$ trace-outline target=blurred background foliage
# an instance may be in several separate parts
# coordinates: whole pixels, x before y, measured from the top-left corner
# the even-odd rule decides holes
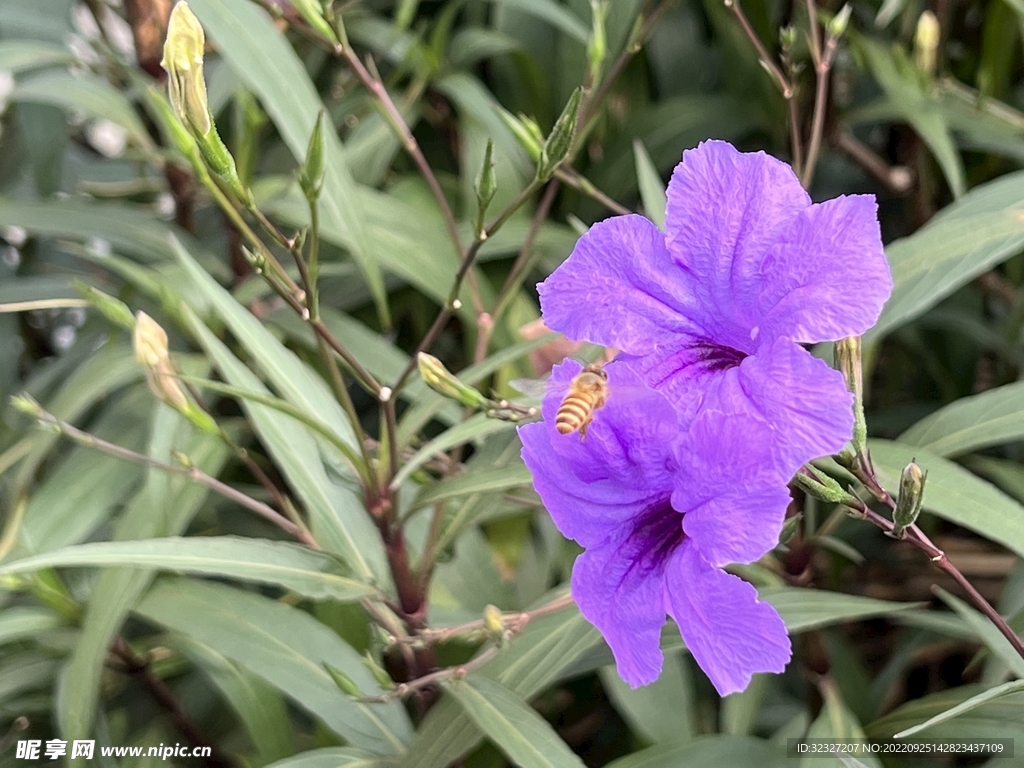
[[[746,692],[720,700],[667,628],[665,672],[656,684],[633,692],[618,679],[600,637],[563,598],[576,546],[560,537],[531,489],[509,411],[475,414],[425,388],[410,356],[424,346],[487,397],[511,396],[510,378],[540,375],[558,349],[523,327],[539,318],[534,285],[567,256],[589,223],[628,210],[662,221],[665,183],[682,150],[714,137],[790,160],[821,135],[810,193],[817,200],[849,193],[875,193],[897,288],[878,326],[866,338],[868,419],[876,468],[889,490],[912,457],[929,472],[922,527],[1018,631],[1024,630],[1024,385],[1017,383],[1024,353],[1024,108],[1023,5],[1017,0],[857,0],[831,55],[826,99],[819,100],[808,5],[777,0],[743,0],[744,16],[792,87],[788,100],[739,24],[734,7],[715,0],[612,0],[601,27],[588,0],[304,0],[191,0],[207,34],[206,76],[210,108],[244,185],[284,242],[192,167],[174,144],[160,64],[169,0],[0,0],[0,236],[0,388],[5,408],[0,426],[0,763],[12,763],[16,740],[96,738],[98,745],[210,744],[213,764],[331,767],[784,765],[788,737],[885,737],[926,723],[921,737],[1017,738],[1018,756],[993,765],[1024,765],[1024,661],[919,550],[797,492],[787,545],[742,571],[780,611],[794,636],[794,659],[784,676],[758,676]],[[130,310],[147,312],[165,329],[182,384],[220,428],[206,432],[154,397],[132,350]],[[351,356],[340,361],[258,271],[269,271],[257,240],[300,281],[287,251],[319,247],[319,321]],[[576,147],[551,181],[535,184],[535,151],[579,85],[587,85]],[[478,190],[490,141],[496,187],[486,220],[510,212],[484,242],[454,297],[455,272],[479,231]],[[314,123],[323,111],[325,177],[314,228],[299,179]],[[7,400],[25,391],[54,419],[86,431],[39,429]],[[394,684],[473,659],[464,681],[444,672],[409,696],[388,695]],[[918,766],[920,759],[860,758],[865,765]],[[148,766],[154,758],[100,758],[101,765]],[[825,39],[838,5],[816,7]],[[343,25],[351,57],[328,42]],[[380,110],[383,88],[402,122]],[[938,21],[935,37],[919,21],[926,10]]]

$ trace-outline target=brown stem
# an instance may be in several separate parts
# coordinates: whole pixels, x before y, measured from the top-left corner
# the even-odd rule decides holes
[[[363,697],[358,700],[364,703],[384,703],[403,698],[445,681],[462,678],[494,657],[498,651],[498,647],[492,646],[464,664],[446,668],[418,677],[410,682],[397,685],[394,690],[376,697]]]
[[[458,298],[463,280],[470,269],[483,243],[504,225],[514,212],[525,203],[537,188],[538,184],[535,179],[523,189],[520,193],[477,237],[467,249],[456,273],[448,298],[430,327],[413,352],[407,365],[398,378],[393,388],[395,393],[399,392],[407,379],[417,365],[418,354],[428,349],[444,326],[451,317],[454,310],[459,309]]]
[[[554,176],[560,181],[597,201],[618,215],[625,215],[635,213],[607,195],[571,167],[560,167],[555,172]]]
[[[455,638],[480,632],[486,629],[486,622],[482,619],[450,627],[438,629],[426,628],[409,637],[396,639],[397,643],[420,644],[434,644],[446,642]],[[521,633],[529,622],[537,618],[556,612],[572,605],[574,601],[571,595],[567,593],[531,611],[507,613],[502,615],[502,622],[505,630],[513,635]]]
[[[960,585],[970,600],[996,627],[1010,643],[1016,652],[1024,658],[1024,642],[1012,629],[1005,620],[977,590],[938,547],[914,524],[906,529],[907,535],[905,539],[926,554],[934,565],[951,577]],[[892,532],[895,524],[864,505],[856,511],[874,525],[888,533]]]
[[[731,10],[748,38],[755,47],[761,60],[768,69],[779,87],[785,99],[790,100],[793,96],[793,89],[792,85],[772,56],[768,52],[764,45],[754,30],[741,8],[738,0],[724,0],[725,6]]]
[[[661,0],[648,15],[637,37],[635,46],[624,48],[610,68],[591,98],[586,99],[580,110],[578,121],[580,126],[587,126],[597,109],[602,103],[629,62],[640,49],[651,33],[658,20],[674,0]],[[585,137],[589,130],[585,130],[581,133],[580,142]]]
[[[907,192],[911,187],[914,181],[912,172],[906,166],[891,166],[868,147],[858,140],[850,133],[846,131],[837,131],[834,138],[836,146],[867,171],[890,190],[895,193],[900,194]]]
[[[559,188],[558,180],[553,180],[548,185],[539,203],[532,220],[530,229],[496,301],[491,320],[496,321],[503,311],[521,282],[525,278],[530,265],[533,246],[540,229],[547,217]]]
[[[83,431],[60,419],[45,410],[39,409],[33,415],[41,421],[54,426],[65,436],[86,447],[90,447],[117,458],[174,474],[182,475],[205,485],[215,492],[254,512],[314,549],[320,548],[309,532],[301,529],[292,522],[269,506],[216,479],[194,466],[181,466],[165,463],[102,439]]]
[[[174,726],[195,746],[208,748],[210,754],[203,759],[210,768],[229,768],[233,761],[215,745],[181,705],[165,682],[153,673],[146,659],[133,651],[120,635],[113,641],[110,651],[123,661],[125,673],[142,684],[158,704],[167,711]]]
[[[827,107],[828,87],[831,67],[837,45],[837,39],[829,35],[825,45],[824,53],[819,57],[815,56],[816,90],[811,132],[806,162],[804,166],[801,181],[805,189],[809,189],[817,163],[824,131],[824,126]],[[813,30],[817,31],[816,19],[812,18],[811,26]],[[808,0],[809,7],[813,8],[813,0]]]

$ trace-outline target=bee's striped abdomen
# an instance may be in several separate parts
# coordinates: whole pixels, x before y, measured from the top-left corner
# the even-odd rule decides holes
[[[595,403],[593,399],[576,393],[570,393],[562,402],[556,414],[555,424],[557,431],[561,434],[569,434],[578,430],[583,430],[592,419]]]

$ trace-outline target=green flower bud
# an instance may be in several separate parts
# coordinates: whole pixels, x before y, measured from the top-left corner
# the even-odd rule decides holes
[[[475,185],[478,207],[477,233],[483,232],[486,211],[496,192],[496,181],[493,156],[493,141],[488,138],[482,168],[476,179]]]
[[[323,666],[329,674],[336,685],[342,692],[349,696],[356,697],[362,696],[362,693],[355,681],[349,675],[324,661]]]
[[[464,384],[452,374],[447,369],[438,359],[428,354],[420,352],[418,356],[418,367],[420,374],[424,381],[431,389],[448,398],[474,409],[483,409],[490,405],[490,401],[474,388]]]
[[[894,527],[890,535],[895,538],[903,539],[907,528],[915,523],[921,509],[927,473],[922,471],[916,463],[912,462],[904,468],[901,476],[899,496],[893,514]]]
[[[384,669],[378,663],[370,652],[366,651],[364,654],[364,664],[369,670],[380,687],[385,690],[391,690],[395,688],[395,683]]]
[[[544,141],[542,132],[536,122],[524,115],[517,117],[498,106],[497,111],[498,116],[510,130],[531,159],[536,161],[540,158]]]
[[[135,318],[130,309],[126,304],[96,288],[80,281],[75,281],[75,288],[88,302],[109,320],[115,324],[129,330],[133,330],[136,323]]]
[[[490,604],[485,607],[483,615],[484,628],[490,633],[494,635],[499,636],[503,634],[505,630],[505,626],[503,613],[495,606]]]
[[[537,170],[537,180],[544,181],[549,180],[562,162],[570,153],[575,136],[580,106],[582,101],[583,89],[579,87],[573,91],[566,106],[553,127],[542,150]]]
[[[840,39],[846,30],[852,13],[852,7],[848,2],[840,10],[827,24],[827,31],[829,36],[834,39]]]
[[[325,169],[324,164],[323,141],[323,113],[321,112],[317,118],[308,144],[305,162],[299,176],[299,183],[302,190],[307,199],[311,204],[316,202],[320,195],[323,185]]]
[[[803,518],[802,514],[798,513],[788,518],[784,522],[784,523],[779,535],[778,545],[781,546],[788,544],[794,538],[798,532]]]
[[[588,61],[590,66],[590,82],[595,83],[607,53],[607,40],[605,23],[609,7],[608,0],[591,0],[592,20],[592,31],[587,50]]]
[[[291,4],[314,30],[331,42],[335,43],[339,42],[334,30],[327,22],[324,17],[324,6],[320,3],[313,0],[290,0]]]
[[[12,406],[17,410],[33,418],[42,418],[44,411],[42,407],[36,400],[26,393],[12,396],[10,401]]]
[[[849,493],[832,477],[807,465],[798,472],[792,479],[792,483],[809,495],[815,498],[826,502],[844,504],[851,502],[856,503]]]

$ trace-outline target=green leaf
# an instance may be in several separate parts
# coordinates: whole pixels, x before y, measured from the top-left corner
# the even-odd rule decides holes
[[[138,465],[114,459],[93,449],[76,445],[39,488],[32,493],[12,556],[20,557],[52,550],[84,540],[121,505],[144,474]],[[142,448],[148,426],[144,416],[154,405],[149,391],[138,388],[120,397],[109,400],[102,417],[88,427],[91,433],[135,451]]]
[[[325,663],[348,674],[368,696],[382,692],[360,656],[336,634],[304,612],[256,594],[215,583],[176,578],[158,582],[135,609],[141,616],[195,639],[262,678],[317,716],[322,722],[353,745],[380,754],[400,754],[413,733],[401,704],[359,704],[340,691],[326,669]]]
[[[648,748],[609,763],[606,768],[680,768],[684,766],[756,766],[760,768],[786,768],[792,764],[786,755],[785,749],[768,741],[745,736],[714,735],[697,737],[691,741],[679,743],[667,743]]]
[[[446,451],[451,448],[473,440],[477,440],[493,433],[514,428],[513,423],[487,417],[485,414],[479,413],[449,429],[420,448],[402,467],[392,480],[391,487],[397,488],[425,463],[438,454]]]
[[[181,573],[215,576],[276,585],[312,599],[331,599],[349,603],[374,592],[370,586],[339,574],[339,564],[330,556],[296,544],[232,536],[174,538],[88,543],[0,565],[0,574],[25,573],[48,567],[117,566],[144,567]]]
[[[515,639],[508,648],[480,667],[478,674],[486,674],[525,699],[533,697],[567,671],[586,653],[601,644],[600,634],[573,607],[531,621],[522,635]],[[399,764],[399,768],[444,768],[479,742],[483,734],[458,704],[449,697],[444,697],[428,713],[408,751]]]
[[[88,738],[92,728],[101,679],[110,645],[138,598],[148,587],[156,571],[142,568],[103,569],[96,580],[86,605],[80,634],[68,662],[63,668],[60,679],[57,712],[63,735],[69,739]],[[208,488],[187,478],[169,474],[157,469],[149,469],[143,487],[115,524],[114,538],[120,540],[179,534],[190,522],[208,495]],[[155,408],[147,454],[160,461],[171,461],[173,450],[185,450],[194,466],[215,475],[227,460],[228,448],[218,439],[193,429],[185,419],[168,407],[160,405]]]
[[[300,163],[303,159],[314,124],[325,109],[301,61],[265,12],[247,0],[195,0],[189,4],[208,33],[217,43],[218,50],[238,76],[258,97],[294,156]],[[370,240],[364,223],[365,213],[347,164],[343,147],[335,130],[324,131],[324,161],[326,170],[320,204],[324,226],[343,234],[346,246],[364,274],[381,318],[388,324],[387,296],[374,245]]]
[[[661,178],[642,141],[636,140],[633,144],[638,185],[646,216],[657,225],[660,229],[664,229],[667,201],[667,196],[664,183]]]
[[[50,687],[58,666],[58,660],[31,653],[25,653],[15,656],[8,656],[0,668],[0,703],[13,699],[15,695],[26,691],[37,690]]]
[[[956,706],[930,718],[924,722],[895,734],[893,738],[905,738],[916,734],[938,724],[955,718],[989,703],[1014,694],[1024,693],[1024,680],[1015,680],[992,688],[969,698]]]
[[[488,468],[480,470],[470,469],[461,474],[424,487],[414,500],[411,509],[415,509],[436,504],[466,495],[502,491],[517,487],[531,485],[532,475],[523,463],[516,463],[496,469]]]
[[[314,534],[325,548],[344,557],[359,578],[386,581],[380,542],[355,488],[340,486],[331,482],[324,467],[317,441],[292,418],[266,406],[247,401],[242,404],[257,433],[274,458],[277,465],[302,500],[310,516]],[[308,399],[323,388],[323,382],[317,379],[254,318],[227,296],[221,304],[226,318],[246,345],[263,364],[264,369],[289,399],[296,397],[301,405],[322,416],[331,413],[310,408]],[[197,319],[192,317],[192,328],[197,338],[229,383],[242,389],[267,393],[261,381],[245,366]],[[221,299],[219,286],[208,286],[211,296]],[[309,383],[309,390],[301,390],[302,383]],[[267,345],[262,348],[255,348],[262,340]]]
[[[959,466],[921,448],[883,440],[870,440],[869,447],[874,463],[884,487],[897,489],[901,470],[914,459],[922,469],[929,471],[923,502],[923,509],[971,530],[988,539],[1004,546],[1024,557],[1024,507],[988,483]]]
[[[666,655],[661,675],[651,684],[635,688],[624,682],[613,666],[603,667],[599,672],[602,684],[616,708],[629,724],[634,733],[649,742],[671,744],[674,753],[694,736],[695,695],[688,660],[680,654]]]
[[[914,735],[933,739],[954,738],[1005,739],[1009,738],[1017,740],[1024,738],[1024,720],[1020,717],[1024,708],[1024,689],[1003,690],[999,687],[988,689],[981,685],[964,685],[953,689],[922,697],[905,704],[883,717],[867,725],[865,730],[869,738],[886,739],[913,730]],[[977,699],[974,704],[967,706],[954,717],[947,719],[941,715]],[[925,730],[918,727],[935,719]]]
[[[8,39],[0,42],[0,70],[7,70],[14,74],[26,70],[53,64],[63,64],[72,62],[75,58],[68,49],[64,46],[37,40],[17,39]]]
[[[392,761],[377,757],[367,752],[349,747],[331,747],[304,752],[272,764],[265,768],[384,768],[394,765]]]
[[[899,443],[923,447],[938,455],[948,457],[1014,441],[1024,438],[1024,382],[1018,382],[955,401],[922,419],[898,438]]]
[[[858,36],[853,36],[879,84],[887,94],[892,108],[911,124],[935,157],[955,197],[961,197],[966,189],[965,174],[962,161],[951,134],[950,128],[936,100],[920,81],[921,75],[899,51],[895,53],[872,41]]]
[[[949,606],[973,629],[977,636],[993,654],[997,656],[1016,676],[1024,678],[1024,660],[1008,640],[988,618],[961,600],[940,587],[933,587],[939,597]]]
[[[173,635],[167,643],[173,648],[182,652],[206,674],[239,716],[257,752],[257,766],[285,758],[295,752],[295,740],[289,715],[282,696],[263,680],[211,648],[184,636]]]
[[[0,614],[0,645],[33,637],[46,631],[62,625],[62,620],[58,615],[47,609],[23,606],[5,607]]]
[[[885,248],[892,270],[894,288],[878,322],[865,336],[865,341],[876,341],[895,328],[913,319],[974,278],[1024,249],[1024,172],[1018,172],[977,187],[956,202],[944,209],[913,235],[896,241]]]
[[[586,44],[589,37],[589,30],[580,19],[569,11],[567,7],[551,0],[490,0],[496,4],[516,9],[523,12],[544,20],[582,43]]]
[[[500,683],[485,677],[470,676],[447,684],[444,690],[456,699],[470,718],[507,756],[511,761],[523,768],[562,768],[570,766],[582,768],[583,762],[558,736],[550,725],[522,699]]]
[[[828,739],[838,741],[862,741],[865,735],[860,723],[845,705],[833,680],[826,678],[819,685],[825,705],[821,712],[808,729],[807,739]],[[846,764],[838,758],[829,758],[823,759],[816,756],[807,756],[800,761],[801,768],[829,768],[833,765],[837,768]],[[882,768],[881,763],[876,756],[859,754],[854,757],[868,768]]]
[[[112,121],[126,130],[134,142],[146,149],[152,148],[152,140],[135,110],[124,94],[105,81],[93,76],[73,76],[66,72],[46,72],[21,80],[10,95],[11,100],[59,106],[65,109],[83,111],[91,116]]]

